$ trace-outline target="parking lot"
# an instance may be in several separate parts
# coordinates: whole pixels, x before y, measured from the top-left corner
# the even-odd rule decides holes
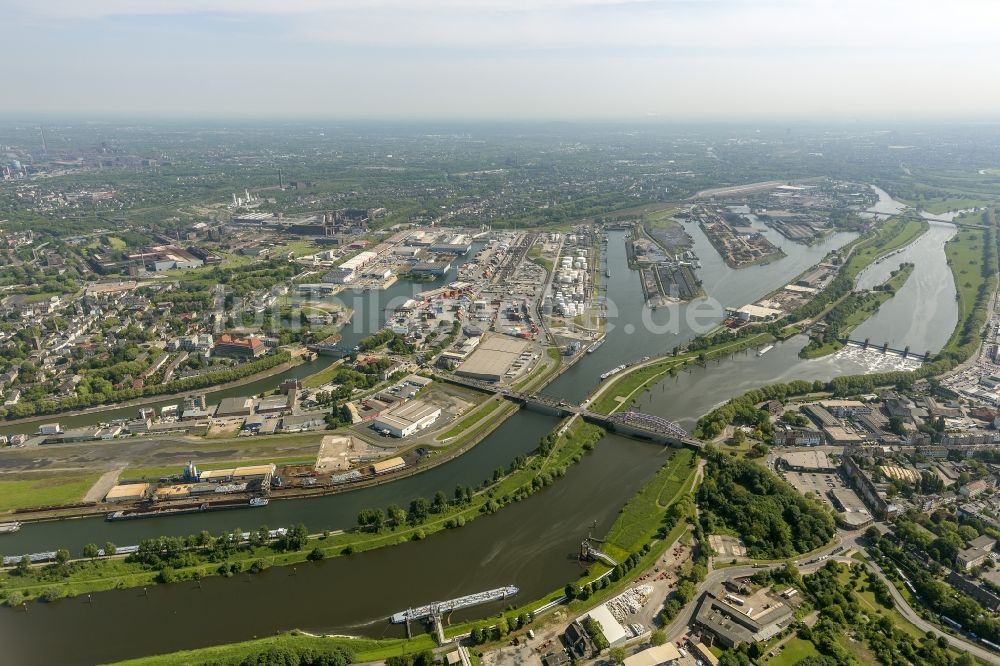
[[[846,487],[838,473],[802,472],[785,471],[780,474],[801,493],[805,495],[812,493],[833,508],[833,504],[828,494],[831,490],[843,489]]]

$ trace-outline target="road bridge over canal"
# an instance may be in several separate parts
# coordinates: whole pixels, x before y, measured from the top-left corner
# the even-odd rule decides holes
[[[577,416],[615,433],[634,438],[678,447],[685,446],[698,449],[704,448],[704,443],[691,437],[685,430],[675,423],[662,417],[633,411],[618,412],[607,415],[591,411],[585,407],[557,397],[538,392],[523,392],[499,387],[487,382],[450,375],[438,375],[438,379],[469,388],[494,394],[533,410],[561,417]]]

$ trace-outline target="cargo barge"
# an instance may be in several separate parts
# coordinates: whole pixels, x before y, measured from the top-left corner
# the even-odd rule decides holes
[[[6,534],[13,533],[19,531],[23,523],[15,521],[16,522],[8,522],[0,523],[0,534]]]
[[[453,611],[481,604],[505,600],[509,597],[517,594],[520,590],[512,585],[469,595],[443,602],[437,602],[395,613],[390,618],[390,622],[394,624],[401,624],[423,619],[439,617]]]
[[[217,502],[168,506],[153,506],[115,511],[107,514],[106,521],[116,521],[186,514],[230,509],[257,508],[267,506],[269,502],[268,498],[256,497],[249,500],[229,500]]]

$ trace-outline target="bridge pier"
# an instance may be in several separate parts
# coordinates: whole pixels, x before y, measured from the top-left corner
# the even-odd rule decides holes
[[[433,618],[433,622],[435,634],[439,646],[445,645],[448,641],[445,636],[444,633],[441,615],[435,615]]]

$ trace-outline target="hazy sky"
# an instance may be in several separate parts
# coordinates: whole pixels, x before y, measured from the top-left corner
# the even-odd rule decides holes
[[[894,116],[991,118],[1000,113],[996,68],[1000,58],[1000,2],[993,0],[131,0],[0,0],[4,63],[0,69],[0,113],[54,113],[76,115],[145,115],[385,118],[650,118],[681,119]]]

